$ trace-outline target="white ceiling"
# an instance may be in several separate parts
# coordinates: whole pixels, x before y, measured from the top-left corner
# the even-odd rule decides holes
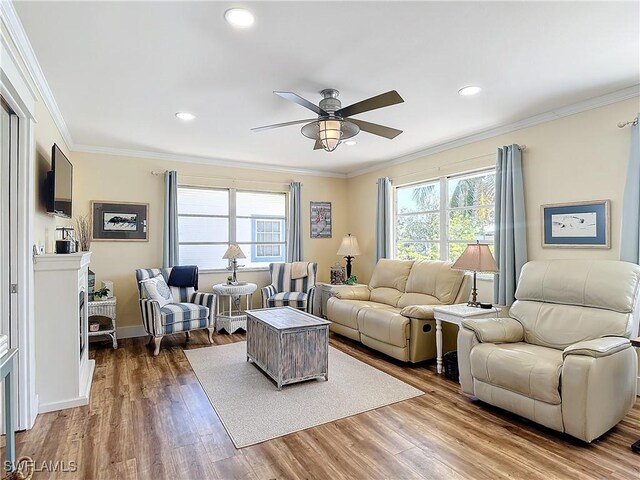
[[[439,2],[93,2],[47,2],[15,2],[17,11],[75,145],[162,153],[347,173],[499,125],[504,125],[640,83],[640,4],[636,2]],[[340,90],[344,106],[395,88],[406,102],[355,117],[404,130],[398,138],[389,140],[361,132],[354,147],[340,146],[335,152],[313,151],[313,141],[302,136],[299,125],[255,133],[251,127],[314,117],[308,110],[273,95],[272,90],[293,91],[315,103],[320,100],[319,90],[330,87]],[[243,6],[254,12],[257,21],[251,29],[236,30],[223,20],[223,11],[232,6]],[[484,87],[481,95],[461,98],[456,90],[470,83]],[[173,114],[178,111],[192,111],[198,118],[190,123],[178,121]]]

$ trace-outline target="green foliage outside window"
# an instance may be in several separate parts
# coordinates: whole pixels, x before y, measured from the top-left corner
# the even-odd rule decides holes
[[[492,173],[451,179],[447,181],[448,219],[448,252],[440,252],[440,225],[441,219],[440,204],[440,182],[412,187],[405,187],[398,190],[396,238],[397,238],[396,257],[400,259],[437,260],[448,254],[448,259],[453,262],[458,258],[468,243],[477,240],[493,243],[495,188],[495,177]]]

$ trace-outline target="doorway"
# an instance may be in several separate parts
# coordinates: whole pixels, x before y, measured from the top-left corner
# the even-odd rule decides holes
[[[17,233],[18,227],[17,223],[18,151],[18,117],[1,95],[0,98],[0,334],[8,336],[8,346],[15,349],[19,343],[17,332]],[[18,405],[17,385],[19,381],[14,374],[13,381],[15,382],[13,404]]]

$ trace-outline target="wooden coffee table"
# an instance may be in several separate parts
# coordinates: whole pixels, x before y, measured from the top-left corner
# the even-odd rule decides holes
[[[247,310],[247,361],[251,361],[275,381],[279,390],[285,385],[321,377],[328,381],[328,343],[330,322],[290,307],[278,307],[261,309]]]
[[[637,452],[635,453],[640,453],[640,440],[639,438],[631,447],[632,451]],[[640,337],[638,337],[634,339],[631,339],[631,344],[635,347],[640,347]]]

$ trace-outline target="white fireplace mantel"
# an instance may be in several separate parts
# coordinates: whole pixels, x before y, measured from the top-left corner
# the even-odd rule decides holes
[[[83,252],[71,254],[51,254],[34,256],[36,371],[36,391],[39,397],[39,412],[41,413],[79,406],[88,404],[95,362],[88,357],[87,281],[91,252]]]

